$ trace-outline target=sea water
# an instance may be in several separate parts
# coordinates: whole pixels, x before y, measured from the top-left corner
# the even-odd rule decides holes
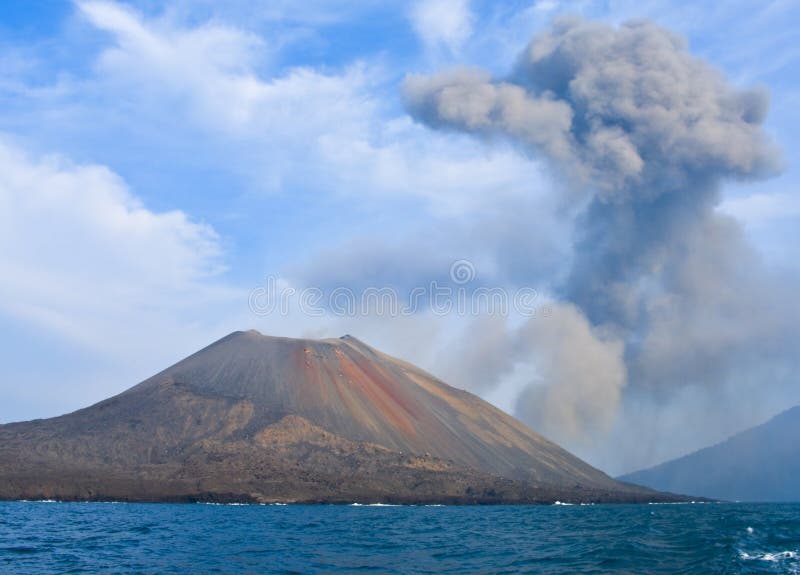
[[[141,574],[268,573],[458,573],[469,574],[524,573],[555,574],[598,573],[658,574],[800,573],[800,504],[561,505],[555,506],[351,506],[152,504],[25,502],[0,502],[0,573],[40,574],[87,573]]]

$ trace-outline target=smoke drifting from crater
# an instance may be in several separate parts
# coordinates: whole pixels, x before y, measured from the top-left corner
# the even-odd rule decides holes
[[[564,282],[551,288],[565,311],[549,319],[537,318],[513,334],[516,348],[534,357],[543,382],[526,388],[517,404],[518,413],[560,439],[576,430],[595,433],[598,422],[612,422],[623,393],[668,393],[677,387],[696,386],[708,389],[764,376],[766,362],[795,363],[791,353],[796,313],[789,293],[747,244],[739,223],[716,212],[723,181],[764,178],[779,171],[779,154],[762,128],[769,102],[765,91],[733,87],[720,72],[690,53],[684,40],[648,21],[632,21],[616,27],[570,18],[556,21],[550,29],[532,40],[507,77],[496,79],[481,70],[462,69],[429,76],[410,75],[403,86],[406,105],[413,117],[433,128],[463,132],[488,140],[503,138],[518,144],[527,155],[546,158],[565,191],[563,201],[583,207],[574,227],[574,255]],[[564,410],[554,429],[553,420],[556,403]]]

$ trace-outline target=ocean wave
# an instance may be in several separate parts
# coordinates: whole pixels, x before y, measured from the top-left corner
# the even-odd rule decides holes
[[[797,551],[785,550],[787,551],[758,553],[750,554],[744,551],[740,552],[740,559],[748,561],[763,561],[775,563],[787,561],[797,561],[800,557]]]

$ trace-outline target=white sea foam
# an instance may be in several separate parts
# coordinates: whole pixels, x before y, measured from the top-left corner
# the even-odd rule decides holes
[[[648,505],[703,505],[717,503],[719,502],[707,501],[681,501],[677,502],[647,502]]]
[[[768,552],[762,553],[749,554],[745,552],[740,552],[740,558],[744,560],[757,560],[771,562],[777,562],[789,560],[797,560],[800,556],[797,551],[788,551],[776,552],[772,553]]]

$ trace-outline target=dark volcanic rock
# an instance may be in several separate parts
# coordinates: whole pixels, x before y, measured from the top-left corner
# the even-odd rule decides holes
[[[268,337],[252,331],[236,332],[123,393],[85,409],[61,417],[0,426],[0,499],[129,500],[134,501],[439,502],[466,503],[675,500],[679,498],[615,481],[477,397],[447,385],[414,366],[385,355],[351,337],[319,341]]]

